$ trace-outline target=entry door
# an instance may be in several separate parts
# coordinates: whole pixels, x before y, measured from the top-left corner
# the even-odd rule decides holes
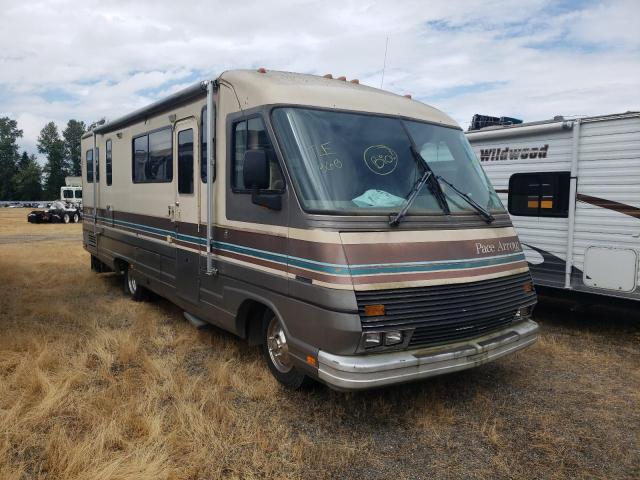
[[[175,198],[174,221],[176,233],[176,289],[179,296],[193,303],[197,303],[199,299],[199,266],[200,250],[204,247],[199,243],[200,234],[198,227],[199,190],[196,159],[199,158],[197,122],[193,119],[186,119],[175,123],[173,146],[174,145],[175,170],[177,177]]]

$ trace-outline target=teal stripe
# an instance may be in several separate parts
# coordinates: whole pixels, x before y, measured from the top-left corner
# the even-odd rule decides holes
[[[406,273],[413,273],[475,268],[501,265],[525,260],[524,252],[518,252],[497,257],[474,259],[464,259],[441,261],[432,261],[363,265],[332,264],[243,246],[226,242],[213,241],[213,248],[223,251],[253,256],[265,260],[284,265],[289,265],[326,274],[359,276],[379,274]],[[199,246],[206,246],[206,238],[197,237],[189,235],[179,234],[173,231],[121,220],[112,220],[108,218],[97,216],[98,219],[126,227],[135,230],[166,236]]]

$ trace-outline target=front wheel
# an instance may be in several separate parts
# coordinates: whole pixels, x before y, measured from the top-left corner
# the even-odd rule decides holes
[[[124,273],[124,289],[125,293],[129,295],[132,300],[137,301],[143,301],[146,297],[146,290],[143,286],[139,285],[131,267],[127,266]]]
[[[306,377],[303,373],[299,372],[293,365],[285,332],[281,322],[273,312],[267,310],[263,317],[263,346],[262,344],[263,355],[273,376],[282,384],[288,388],[293,389],[298,389],[304,384]]]

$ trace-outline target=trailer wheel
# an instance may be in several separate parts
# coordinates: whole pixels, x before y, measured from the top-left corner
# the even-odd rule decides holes
[[[79,219],[79,215],[78,213],[74,213],[72,218],[72,222],[74,223],[78,223]]]
[[[139,285],[131,267],[127,265],[123,276],[124,280],[124,290],[125,294],[129,295],[132,300],[137,301],[142,301],[146,299],[147,295],[147,291],[143,286]]]
[[[272,374],[281,384],[290,389],[294,390],[298,389],[304,384],[307,377],[296,369],[293,364],[290,356],[285,332],[281,322],[275,314],[270,310],[266,310],[263,316],[262,327],[262,336],[263,340],[262,347],[263,355]]]
[[[67,224],[70,223],[70,217],[68,213],[64,213],[62,219],[63,223]]]

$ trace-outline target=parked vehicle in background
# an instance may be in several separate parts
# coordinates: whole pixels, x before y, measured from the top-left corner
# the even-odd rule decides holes
[[[356,390],[415,380],[477,366],[532,344],[537,338],[538,325],[530,319],[536,298],[525,258],[509,218],[458,125],[441,111],[407,98],[337,78],[261,70],[225,72],[215,80],[203,82],[114,121],[93,127],[82,139],[82,171],[85,211],[83,230],[84,247],[91,253],[93,269],[122,272],[125,291],[136,301],[149,289],[178,304],[193,323],[209,322],[263,347],[264,358],[274,376],[287,387],[298,388],[308,376],[337,389]]]
[[[71,203],[60,201],[54,201],[46,210],[34,210],[28,214],[28,222],[33,223],[76,223],[80,221],[82,217],[82,211],[81,206]]]
[[[481,163],[509,211],[521,241],[536,284],[544,286],[636,300],[640,299],[640,111],[627,113],[569,119],[559,117],[546,121],[507,126],[496,126],[468,132],[467,137]]]
[[[65,178],[65,186],[61,187],[60,196],[60,200],[69,203],[78,204],[82,205],[82,182],[81,177],[71,177],[69,176]]]

